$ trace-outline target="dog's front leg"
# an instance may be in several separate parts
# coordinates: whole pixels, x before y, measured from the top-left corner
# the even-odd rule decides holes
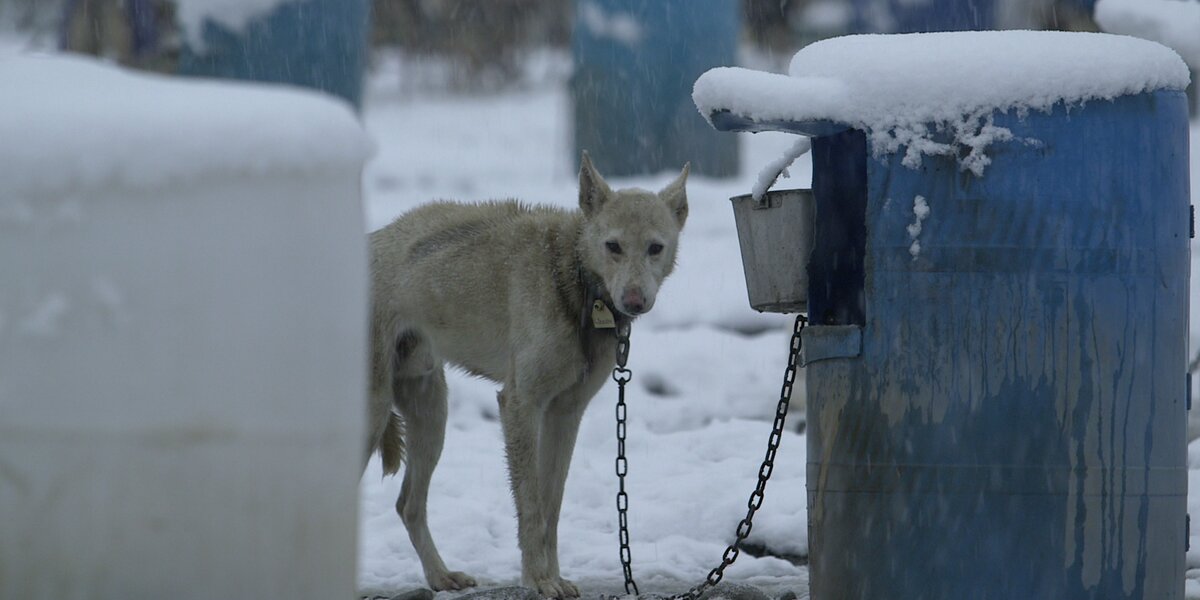
[[[541,442],[539,449],[539,476],[541,480],[541,499],[545,520],[545,547],[549,573],[559,575],[558,550],[558,525],[565,485],[577,435],[587,399],[578,398],[570,393],[554,400],[543,415]],[[570,596],[579,596],[579,590],[573,583],[559,576],[561,588]]]
[[[539,448],[542,442],[541,424],[547,398],[552,396],[517,385],[507,385],[499,396],[500,412],[512,490],[517,511],[518,527],[518,541],[522,556],[522,582],[544,596],[552,598],[565,598],[578,596],[578,589],[572,585],[568,587],[551,567],[546,548],[546,513],[541,495],[542,482],[539,473]]]

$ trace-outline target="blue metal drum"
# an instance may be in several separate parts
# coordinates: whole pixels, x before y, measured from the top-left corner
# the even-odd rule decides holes
[[[572,45],[574,68],[571,84],[575,156],[586,150],[604,175],[619,176],[675,171],[690,161],[693,173],[722,177],[736,175],[739,167],[736,138],[713,131],[693,107],[690,96],[695,78],[710,68],[735,63],[741,22],[739,3],[731,0],[576,0]]]
[[[343,98],[357,108],[361,107],[363,79],[366,66],[369,18],[369,0],[298,0],[282,3],[276,8],[248,23],[242,32],[232,31],[211,21],[205,24],[203,32],[204,49],[185,46],[179,60],[178,72],[184,75],[226,78],[289,84],[320,90]]]
[[[1186,445],[1189,240],[1187,101],[1182,91],[1159,91],[1026,114],[995,113],[995,125],[1011,129],[1014,138],[988,148],[992,162],[981,177],[960,170],[954,157],[925,157],[919,169],[901,165],[902,153],[875,156],[863,131],[847,130],[814,138],[814,190],[816,198],[816,244],[810,265],[810,326],[805,342],[808,402],[808,495],[812,598],[819,600],[856,599],[1106,599],[1165,600],[1183,598],[1186,536]]]

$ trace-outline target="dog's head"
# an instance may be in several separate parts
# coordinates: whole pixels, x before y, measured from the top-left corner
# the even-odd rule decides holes
[[[659,287],[674,268],[679,234],[687,218],[688,210],[685,186],[689,167],[685,166],[677,178],[657,193],[634,188],[613,191],[601,177],[585,152],[582,157],[580,175],[580,207],[585,218],[580,243],[580,256],[584,267],[600,276],[617,310],[629,316],[635,316],[647,312],[653,307]]]

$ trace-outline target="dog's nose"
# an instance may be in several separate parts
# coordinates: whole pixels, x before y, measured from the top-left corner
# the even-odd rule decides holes
[[[637,288],[627,288],[622,295],[622,305],[630,314],[635,315],[640,314],[645,311],[646,306],[645,299],[641,289]]]

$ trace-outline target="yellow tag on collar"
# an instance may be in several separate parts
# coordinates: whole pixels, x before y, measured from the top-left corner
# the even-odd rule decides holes
[[[596,299],[593,304],[591,316],[593,326],[598,329],[613,329],[616,327],[615,318],[611,311],[602,300]]]

